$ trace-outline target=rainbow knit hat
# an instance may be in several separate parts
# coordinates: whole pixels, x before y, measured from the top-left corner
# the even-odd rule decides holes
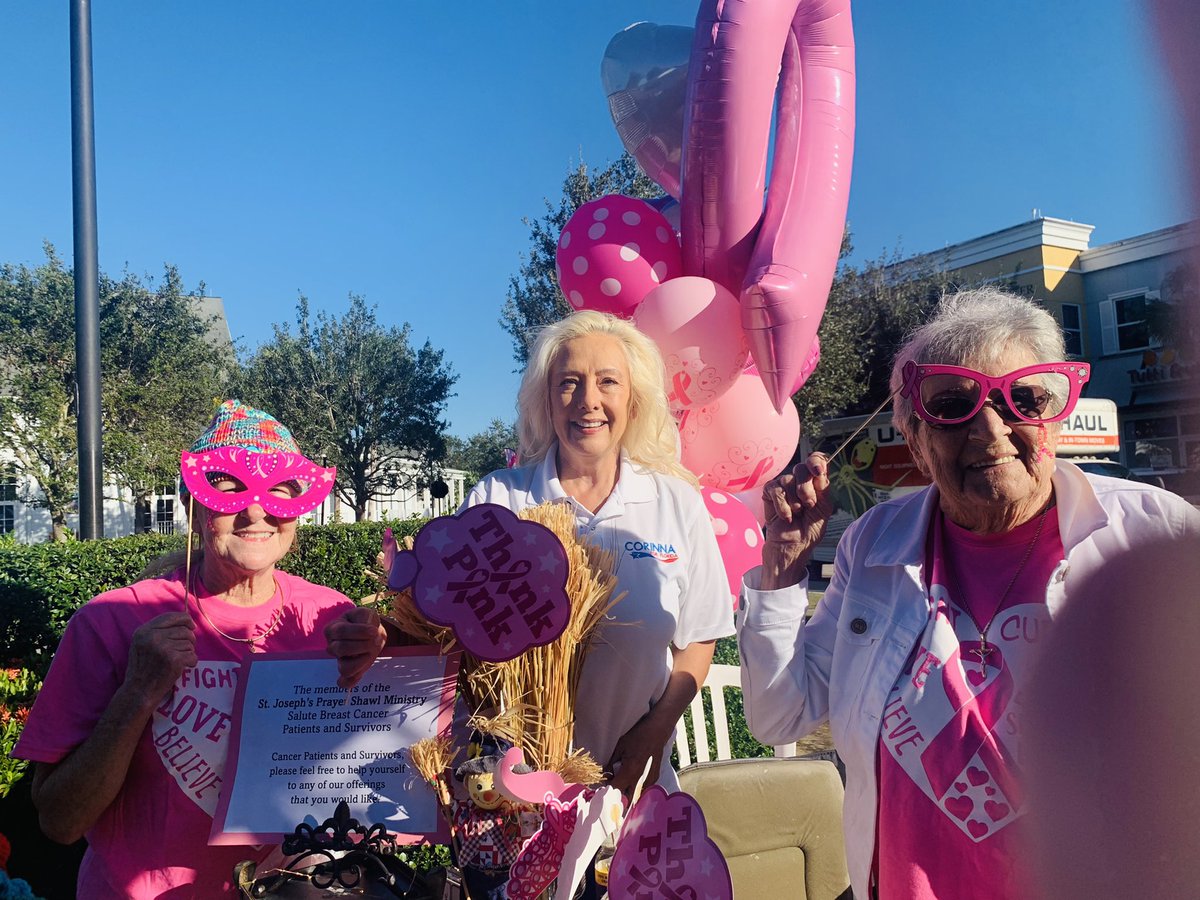
[[[290,431],[270,414],[247,406],[234,398],[221,403],[207,428],[190,447],[191,452],[196,453],[222,447],[237,447],[256,452],[283,452],[300,453],[299,448]]]

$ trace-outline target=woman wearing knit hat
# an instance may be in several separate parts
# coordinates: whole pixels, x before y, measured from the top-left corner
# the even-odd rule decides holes
[[[90,844],[79,874],[79,898],[172,898],[237,896],[231,873],[237,861],[268,856],[270,847],[208,847],[207,840],[221,786],[231,730],[237,671],[247,654],[324,649],[323,627],[356,607],[345,596],[275,569],[294,539],[297,518],[322,503],[333,485],[334,471],[305,460],[289,431],[268,414],[228,399],[180,462],[191,535],[199,538],[199,549],[188,554],[188,564],[176,553],[163,574],[95,597],[72,616],[14,755],[37,762],[32,791],[46,835],[68,844],[85,835]]]

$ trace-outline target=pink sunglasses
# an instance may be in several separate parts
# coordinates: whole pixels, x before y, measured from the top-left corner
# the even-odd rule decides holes
[[[991,376],[962,366],[918,364],[910,360],[904,367],[901,395],[911,400],[917,415],[927,423],[937,426],[958,425],[970,420],[989,402],[1004,421],[1011,423],[1047,424],[1060,421],[1070,414],[1079,398],[1082,387],[1090,378],[1090,366],[1086,363],[1071,362],[1038,364],[1021,368],[1000,376]],[[997,391],[1000,398],[991,399]]]

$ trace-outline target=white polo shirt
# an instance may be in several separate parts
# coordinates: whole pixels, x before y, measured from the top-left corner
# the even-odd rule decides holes
[[[696,641],[706,641],[733,634],[733,611],[723,565],[701,493],[678,478],[646,470],[623,457],[616,487],[601,508],[594,514],[565,493],[557,477],[555,446],[539,464],[491,473],[472,489],[463,507],[488,501],[516,511],[548,501],[564,500],[574,505],[579,533],[614,554],[617,578],[616,595],[627,592],[600,628],[581,675],[576,706],[575,746],[587,749],[602,766],[608,761],[619,738],[639,721],[664,692],[672,669],[671,645],[681,649]],[[670,792],[679,788],[669,761],[671,743],[665,747],[659,783]]]

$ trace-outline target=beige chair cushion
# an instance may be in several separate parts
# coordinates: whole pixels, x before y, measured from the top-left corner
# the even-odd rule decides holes
[[[705,814],[708,832],[729,863],[736,897],[740,900],[758,900],[762,898],[788,898],[792,900],[833,900],[850,897],[842,828],[843,788],[835,766],[826,761],[785,758],[723,760],[693,765],[679,772],[680,787],[695,798]]]

